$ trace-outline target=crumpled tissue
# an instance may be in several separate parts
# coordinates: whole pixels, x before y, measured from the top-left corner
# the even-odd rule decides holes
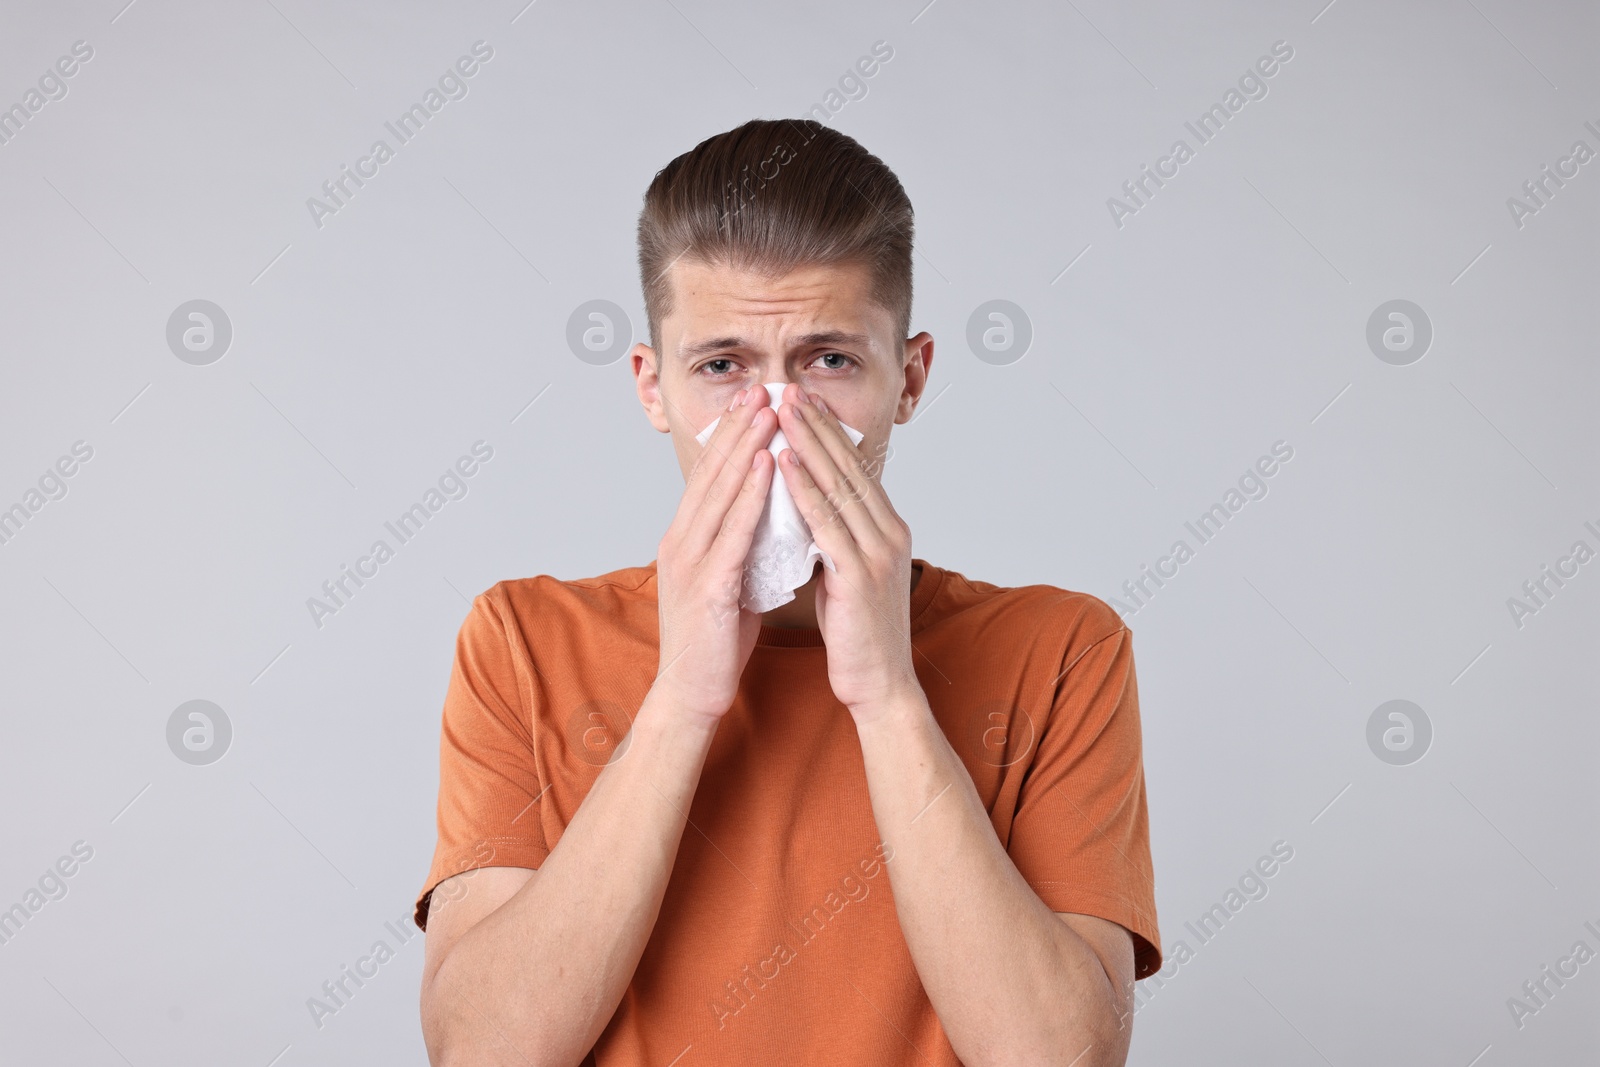
[[[795,599],[794,590],[810,581],[816,560],[820,559],[828,570],[837,571],[834,563],[826,552],[817,547],[809,527],[789,491],[781,471],[775,465],[769,490],[744,567],[741,605],[752,612],[764,613]],[[776,429],[767,447],[775,461],[789,444],[782,430]],[[785,382],[765,383],[774,410],[781,404]],[[704,445],[720,421],[720,415],[695,436],[698,443]],[[863,436],[861,432],[840,422],[853,444],[859,444]]]

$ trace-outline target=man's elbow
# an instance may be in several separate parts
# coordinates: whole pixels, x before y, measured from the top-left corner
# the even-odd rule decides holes
[[[1081,1036],[1076,1042],[1076,1047],[1069,1049],[1067,1058],[1061,1062],[1078,1067],[1125,1067],[1132,1036],[1132,1010],[1120,1012],[1113,1008],[1100,1014],[1090,1032]]]
[[[462,995],[441,968],[423,986],[421,998],[421,1028],[430,1067],[577,1067],[582,1059],[572,1060],[550,1056],[541,1043],[521,1032],[513,1039],[502,1026],[497,1026]]]
[[[431,1067],[559,1067],[578,1067],[581,1059],[559,1059],[547,1056],[538,1044],[520,1038],[514,1045],[505,1037],[461,1021],[446,1019],[431,1027],[424,1025],[424,1041]]]
[[[1132,1024],[1132,1011],[1121,1012],[1113,1002],[1094,1010],[1086,1010],[1080,1006],[1071,1007],[1057,1016],[1058,1026],[1048,1040],[1050,1050],[1048,1055],[1026,1054],[1007,1063],[1049,1064],[1061,1067],[1125,1067],[1131,1042]]]

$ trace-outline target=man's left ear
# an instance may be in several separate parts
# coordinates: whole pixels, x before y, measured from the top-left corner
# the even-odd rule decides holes
[[[903,366],[905,381],[905,386],[899,399],[894,422],[899,425],[910,421],[917,404],[926,387],[934,350],[933,337],[926,330],[905,341]]]

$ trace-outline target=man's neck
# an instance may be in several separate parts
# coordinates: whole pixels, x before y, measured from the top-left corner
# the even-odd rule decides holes
[[[815,591],[822,578],[823,563],[819,560],[814,565],[812,577],[808,582],[794,590],[796,596],[789,602],[762,614],[762,624],[773,628],[784,629],[817,628],[815,608]],[[914,566],[911,573],[911,589],[914,590],[922,575],[921,571]]]

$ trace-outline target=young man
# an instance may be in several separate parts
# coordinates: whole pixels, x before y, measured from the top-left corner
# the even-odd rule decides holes
[[[878,483],[891,426],[908,422],[927,383],[934,341],[910,331],[912,208],[894,173],[851,138],[812,121],[754,121],[701,143],[658,173],[646,194],[638,236],[651,343],[631,352],[638,396],[653,426],[671,436],[687,487],[653,562],[578,581],[539,577],[503,581],[477,597],[461,631],[443,716],[437,847],[415,917],[427,933],[421,1019],[434,1065],[853,1065],[1123,1064],[1131,1035],[1132,983],[1160,967],[1131,635],[1102,600],[1045,585],[999,588],[911,556],[912,535]],[[835,569],[818,564],[792,601],[758,616],[740,603],[742,569],[774,477],[780,476]],[[790,444],[777,462],[766,447],[778,428]],[[781,404],[772,405],[765,384],[784,383]]]

